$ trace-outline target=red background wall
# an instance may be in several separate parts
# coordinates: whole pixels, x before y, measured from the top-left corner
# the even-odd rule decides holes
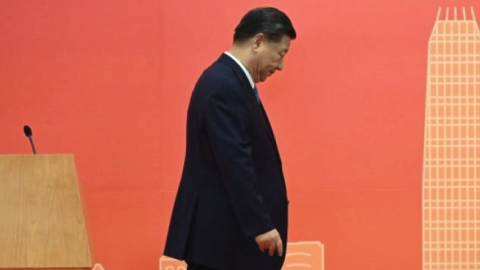
[[[186,111],[191,90],[200,73],[230,46],[234,28],[244,13],[253,7],[272,5],[284,10],[291,18],[298,32],[298,39],[293,42],[283,71],[259,86],[261,96],[273,124],[283,160],[291,202],[291,231],[289,241],[320,241],[325,244],[326,269],[390,270],[421,269],[421,194],[424,108],[426,87],[427,43],[440,6],[473,6],[480,17],[480,4],[476,0],[426,1],[402,0],[288,1],[228,1],[102,0],[90,1],[70,0],[20,1],[0,0],[0,154],[30,154],[29,142],[21,133],[24,123],[32,126],[39,153],[73,153],[83,188],[94,258],[108,270],[158,269],[158,259],[162,252],[172,204],[180,176],[184,156]]]

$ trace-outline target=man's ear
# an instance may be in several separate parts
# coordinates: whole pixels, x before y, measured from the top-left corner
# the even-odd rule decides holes
[[[265,45],[264,44],[266,40],[266,38],[264,34],[263,33],[259,33],[253,37],[252,40],[252,50],[255,52],[257,52],[259,48],[260,48]]]

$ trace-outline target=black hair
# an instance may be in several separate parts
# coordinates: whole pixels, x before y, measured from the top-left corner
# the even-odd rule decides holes
[[[245,14],[235,29],[234,39],[234,43],[243,42],[251,38],[260,33],[264,34],[267,40],[274,42],[279,42],[285,34],[291,39],[296,39],[296,32],[288,16],[284,12],[272,7],[260,7],[252,10]]]

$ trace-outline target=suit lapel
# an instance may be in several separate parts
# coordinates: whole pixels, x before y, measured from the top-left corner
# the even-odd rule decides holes
[[[270,123],[267,115],[262,103],[260,101],[259,106],[263,117],[265,121],[264,121],[266,128],[267,133],[270,140],[275,150],[276,155],[278,160],[280,164],[282,164],[278,148],[276,142],[275,136],[274,135],[273,130]]]
[[[274,149],[275,153],[280,164],[282,164],[278,149],[274,135],[267,115],[264,109],[262,104],[258,102],[256,98],[250,83],[247,77],[241,67],[229,56],[223,53],[218,60],[218,61],[223,63],[230,67],[234,72],[237,77],[241,83],[245,91],[249,101],[251,102],[254,109],[258,118],[262,123],[264,127],[271,144]]]

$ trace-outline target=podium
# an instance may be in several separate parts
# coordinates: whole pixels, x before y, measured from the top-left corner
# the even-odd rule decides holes
[[[0,157],[0,270],[84,270],[93,268],[80,191],[74,163],[73,155],[5,155]]]

